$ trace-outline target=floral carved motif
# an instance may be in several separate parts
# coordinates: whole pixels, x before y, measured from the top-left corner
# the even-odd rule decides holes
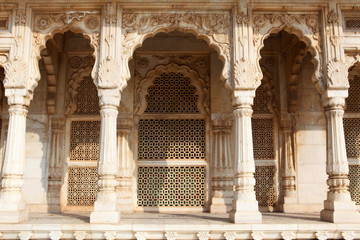
[[[78,240],[83,240],[87,237],[88,233],[84,231],[75,231],[74,234],[75,239]]]
[[[328,82],[327,84],[329,88],[339,88],[337,87],[347,88],[349,87],[348,78],[348,66],[342,61],[337,61],[333,60],[328,63],[327,68]]]
[[[208,232],[199,232],[197,235],[198,239],[201,240],[208,240],[210,237],[210,233]]]
[[[4,87],[7,88],[26,88],[28,64],[21,58],[17,58],[15,59],[10,61],[5,64],[4,65],[5,72]]]
[[[291,240],[296,238],[296,236],[295,232],[291,231],[285,231],[281,233],[282,238],[285,240]]]
[[[96,29],[99,25],[100,24],[98,18],[97,18],[93,16],[89,16],[91,17],[87,17],[85,21],[85,25],[88,29],[92,30]]]
[[[233,231],[228,231],[230,232],[226,232],[225,231],[224,236],[226,240],[235,240],[237,237],[237,233]]]
[[[51,16],[54,20],[56,22],[60,20],[61,19],[64,23],[68,25],[69,24],[75,19],[79,21],[80,21],[80,19],[84,17],[87,14],[84,12],[80,12],[68,11],[68,12],[56,14],[52,14]]]
[[[245,59],[240,59],[242,60],[237,60],[234,65],[234,89],[256,88],[256,87],[260,85],[262,76],[261,77],[262,74],[258,71],[256,66],[251,62],[250,61]]]
[[[18,235],[20,239],[21,240],[28,240],[32,237],[33,233],[29,231],[23,231],[18,234]]]
[[[18,12],[15,18],[15,24],[18,25],[25,25],[26,21],[26,14],[22,11],[18,11]]]
[[[121,67],[119,63],[115,59],[111,58],[109,59],[105,59],[100,65],[98,73],[98,86],[99,88],[108,89],[112,89],[117,88],[119,83],[120,69]],[[120,82],[120,89],[122,89],[126,86],[126,82]]]
[[[175,232],[166,232],[165,236],[166,238],[166,240],[176,240],[176,239],[178,236],[179,235]]]
[[[146,240],[149,236],[150,235],[146,232],[138,232],[135,234],[135,238],[138,240]]]
[[[50,25],[51,23],[51,19],[47,16],[43,16],[41,17],[37,20],[36,25],[39,29],[43,30],[47,29]]]
[[[338,22],[339,20],[339,15],[333,10],[331,10],[328,14],[327,16],[328,22],[333,24]]]
[[[108,240],[115,240],[116,238],[117,232],[113,231],[108,231],[104,233],[105,239]]]

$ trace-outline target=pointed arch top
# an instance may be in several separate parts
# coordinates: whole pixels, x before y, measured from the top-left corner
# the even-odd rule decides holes
[[[224,82],[225,80],[225,86],[229,88],[232,86],[230,76],[231,76],[230,61],[231,37],[231,16],[230,11],[217,11],[217,13],[185,11],[170,11],[166,12],[149,12],[145,13],[131,12],[123,12],[122,17],[122,28],[123,34],[122,45],[123,73],[123,77],[128,80],[131,78],[128,63],[136,48],[140,47],[146,38],[152,37],[158,33],[163,32],[170,32],[175,30],[186,33],[192,33],[198,38],[206,41],[210,47],[213,47],[218,53],[220,58],[224,65],[221,77]]]
[[[304,42],[308,50],[312,55],[315,72],[312,79],[319,93],[323,93],[326,89],[326,85],[321,67],[323,63],[323,59],[321,51],[321,41],[319,21],[319,14],[313,14],[306,15],[300,14],[262,14],[258,15],[254,14],[253,19],[253,32],[254,36],[253,39],[256,52],[257,52],[257,63],[260,59],[260,50],[263,48],[265,39],[271,34],[275,34],[283,30],[298,37],[300,41]]]

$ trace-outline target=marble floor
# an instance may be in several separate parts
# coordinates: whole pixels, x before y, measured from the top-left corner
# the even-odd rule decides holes
[[[0,224],[0,231],[3,239],[19,239],[24,240],[19,236],[32,236],[27,239],[74,239],[78,240],[89,239],[165,239],[169,240],[182,239],[227,239],[231,240],[238,239],[352,239],[360,238],[360,224],[335,224],[320,221],[319,214],[296,214],[271,212],[263,212],[263,222],[260,224],[236,224],[230,223],[226,214],[194,213],[142,213],[122,214],[122,221],[118,224],[89,224],[89,213],[31,213],[28,221],[17,224]]]

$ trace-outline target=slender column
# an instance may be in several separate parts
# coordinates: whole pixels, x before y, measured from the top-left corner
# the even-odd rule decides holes
[[[216,117],[212,120],[213,130],[213,144],[212,151],[213,149],[212,157],[213,161],[211,166],[212,174],[212,195],[210,211],[212,213],[225,213],[231,211],[231,203],[234,195],[233,190],[234,181],[233,180],[233,167],[231,155],[231,140],[230,133],[232,125],[232,116],[222,115]]]
[[[116,106],[112,105],[103,105],[100,110],[101,118],[100,145],[100,153],[98,165],[99,182],[98,180],[99,189],[94,206],[94,210],[90,216],[90,223],[118,223],[120,220],[120,213],[117,208],[117,196],[115,190],[117,183],[116,177],[118,170],[118,161],[116,141],[116,128],[118,111]]]
[[[0,223],[17,223],[28,219],[28,211],[23,196],[22,191],[25,157],[25,142],[26,118],[28,111],[26,106],[18,104],[12,104],[9,108],[9,122],[5,153],[3,169],[2,170],[2,189],[0,195]]]
[[[63,156],[64,148],[64,140],[63,129],[66,121],[62,118],[53,118],[51,124],[51,140],[49,165],[48,184],[48,190],[47,194],[48,200],[48,208],[49,212],[60,212],[60,191],[63,179],[64,155]]]
[[[255,91],[243,92],[239,91],[238,95],[234,97],[233,102],[235,122],[234,124],[235,138],[234,151],[235,149],[234,160],[234,181],[235,187],[234,198],[232,204],[232,209],[229,214],[231,222],[238,223],[258,223],[262,221],[262,216],[258,209],[258,203],[256,199],[254,187],[255,183],[254,173],[255,171],[255,167],[253,153],[252,128],[251,125],[252,107]]]
[[[297,204],[296,193],[296,178],[294,152],[294,136],[292,120],[290,119],[285,119],[281,121],[281,129],[283,136],[282,166],[281,172],[282,174],[281,181],[282,179],[282,193],[283,197],[281,207],[283,212],[288,212],[292,210],[291,205]]]
[[[132,125],[133,121],[132,119],[118,119],[118,144],[119,166],[119,170],[117,176],[118,186],[116,187],[118,207],[122,212],[133,212],[132,193],[132,155],[129,143],[129,140],[132,129]]]
[[[327,165],[326,169],[328,176],[327,184],[329,188],[327,195],[327,198],[324,202],[324,209],[321,211],[320,216],[321,220],[337,223],[354,222],[360,222],[360,213],[356,211],[355,203],[352,201],[349,190],[348,165],[346,154],[345,140],[343,126],[343,116],[344,112],[343,108],[345,104],[345,98],[341,97],[327,98],[324,105],[327,123]]]

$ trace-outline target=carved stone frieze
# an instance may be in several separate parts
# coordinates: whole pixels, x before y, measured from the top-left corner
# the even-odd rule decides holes
[[[15,18],[15,24],[18,25],[25,25],[26,21],[26,13],[24,11],[20,10],[19,10],[16,15]]]
[[[130,58],[136,46],[142,43],[143,39],[159,30],[167,31],[182,30],[195,32],[199,35],[204,36],[209,45],[214,47],[218,52],[222,61],[224,62],[224,67],[222,73],[222,78],[229,81],[230,73],[230,50],[231,28],[231,23],[230,12],[225,11],[217,14],[208,13],[184,12],[179,11],[178,13],[163,13],[159,12],[153,13],[144,13],[124,12],[122,18],[122,27],[124,36],[123,47],[123,59],[127,62]],[[130,79],[130,73],[127,68],[126,78]],[[227,85],[231,88],[231,84],[227,81]]]

